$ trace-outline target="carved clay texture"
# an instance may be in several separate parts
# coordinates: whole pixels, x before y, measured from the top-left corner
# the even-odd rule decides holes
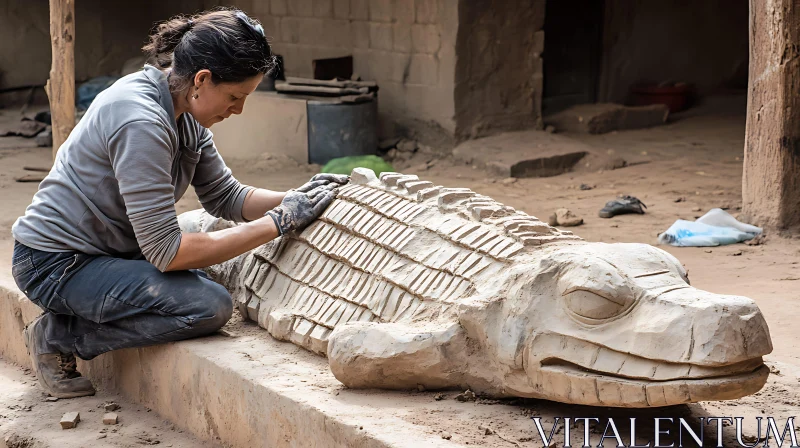
[[[454,304],[472,295],[484,279],[493,277],[526,248],[524,237],[533,236],[553,238],[553,229],[535,218],[516,212],[513,220],[485,223],[472,219],[473,209],[479,207],[502,209],[502,205],[464,189],[440,189],[440,195],[426,198],[417,197],[421,187],[430,188],[432,183],[417,180],[416,176],[391,175],[382,177],[382,185],[348,185],[342,188],[338,197],[319,220],[298,235],[284,236],[273,254],[256,253],[245,263],[244,285],[247,291],[240,307],[244,314],[266,329],[271,329],[270,320],[282,316],[292,321],[289,335],[273,334],[276,338],[289,340],[318,353],[325,355],[327,337],[335,326],[351,321],[390,322],[412,321],[445,312]],[[559,239],[577,239],[565,234]]]

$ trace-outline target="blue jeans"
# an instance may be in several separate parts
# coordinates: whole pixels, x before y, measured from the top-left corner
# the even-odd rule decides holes
[[[46,252],[32,249],[16,241],[13,255],[12,272],[17,285],[31,301],[44,310],[41,326],[43,333],[38,353],[72,353],[87,361],[102,353],[122,348],[139,347],[210,334],[222,327],[232,315],[232,298],[225,288],[209,279],[203,271],[195,270],[162,273],[146,260],[133,260],[71,252]]]

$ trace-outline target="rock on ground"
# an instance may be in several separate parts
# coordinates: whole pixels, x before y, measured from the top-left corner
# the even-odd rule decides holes
[[[550,216],[548,221],[549,225],[554,226],[570,227],[582,225],[584,220],[578,216],[568,209],[564,208],[559,208],[555,213]]]

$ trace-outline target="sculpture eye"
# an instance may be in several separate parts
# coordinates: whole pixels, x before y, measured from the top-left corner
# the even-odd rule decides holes
[[[629,303],[624,302],[620,303],[608,299],[595,293],[586,290],[578,289],[564,294],[566,305],[572,312],[581,317],[592,320],[605,320],[616,316],[620,314],[627,308]]]

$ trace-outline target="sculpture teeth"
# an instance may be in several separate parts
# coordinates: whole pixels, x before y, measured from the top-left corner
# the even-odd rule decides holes
[[[616,351],[587,342],[564,336],[552,335],[537,338],[535,351],[540,354],[539,361],[543,366],[558,370],[560,368],[570,369],[575,368],[607,377],[634,381],[657,382],[680,380],[697,380],[729,376],[752,372],[763,364],[760,358],[726,366],[714,367],[695,365],[687,363],[674,363],[648,359],[641,357]]]

